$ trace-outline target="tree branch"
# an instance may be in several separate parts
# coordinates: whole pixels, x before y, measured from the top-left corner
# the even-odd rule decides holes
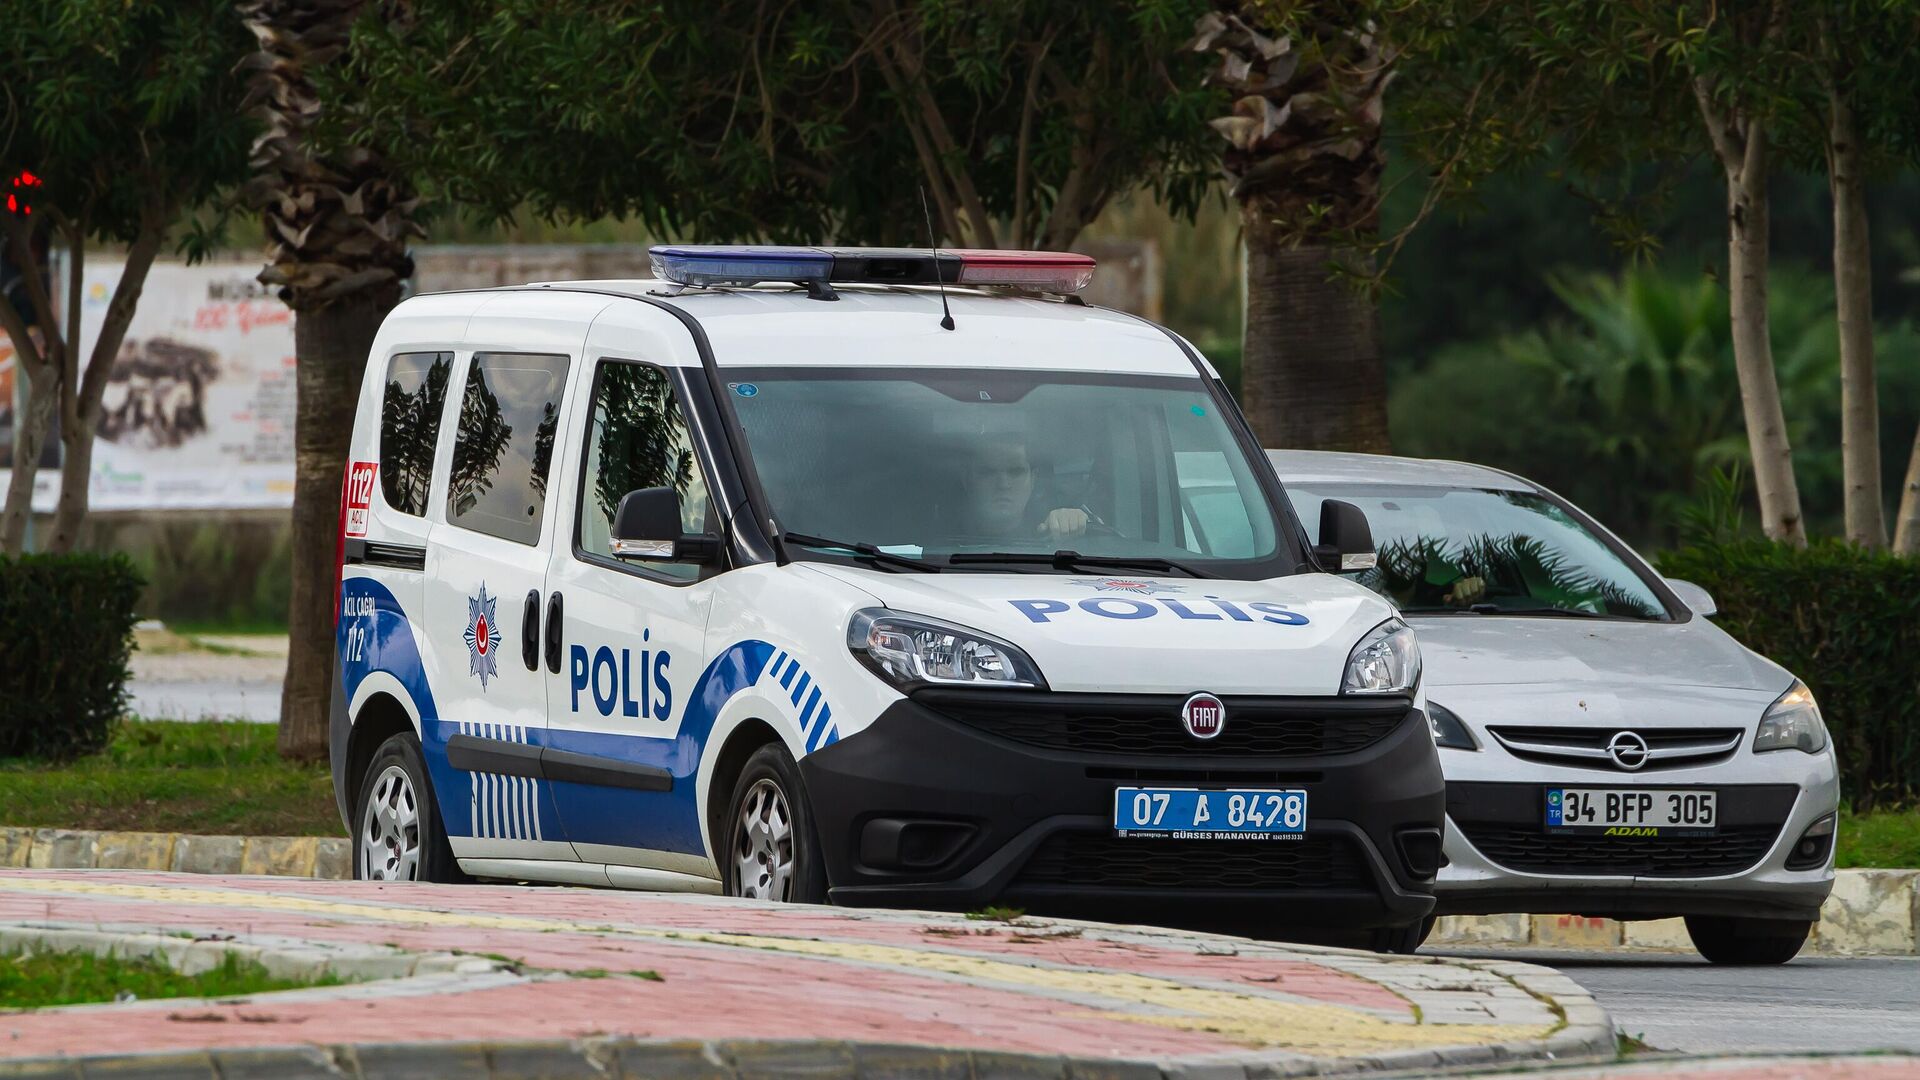
[[[1727,117],[1723,115],[1712,99],[1710,89],[1704,76],[1695,75],[1691,81],[1700,112],[1716,156],[1730,175],[1744,158],[1746,147],[1736,144],[1736,136]]]
[[[921,58],[906,45],[905,34],[894,36],[876,52],[876,57],[884,58],[890,44],[897,54],[881,62],[895,64],[897,77],[919,109],[927,138],[942,170],[949,177],[956,200],[972,228],[975,245],[991,248],[998,246],[993,223],[964,165],[958,164],[962,159],[960,149],[925,79]]]
[[[31,336],[28,324],[4,293],[0,293],[0,326],[12,341],[19,359],[31,377],[35,377],[44,363],[43,355]]]
[[[41,275],[44,269],[40,260],[34,257],[31,248],[31,224],[8,213],[0,221],[5,223],[6,236],[12,261],[22,274],[33,310],[34,324],[41,327],[46,345],[58,347],[55,340],[60,326],[53,310],[45,282]]]
[[[961,232],[953,197],[947,186],[945,172],[920,125],[915,122],[912,112],[906,105],[906,91],[899,73],[882,47],[874,51],[875,63],[888,87],[901,102],[901,118],[915,147],[925,179],[932,192],[943,234],[955,240],[961,240]]]
[[[153,262],[164,239],[167,214],[151,213],[143,216],[140,230],[128,250],[126,261],[103,320],[99,338],[95,343],[80,388],[76,411],[77,417],[91,422],[97,415],[102,397]]]
[[[1027,231],[1027,205],[1029,190],[1031,161],[1030,156],[1031,130],[1038,88],[1047,54],[1057,34],[1057,27],[1050,29],[1033,54],[1027,80],[1017,141],[1015,189],[1012,226],[1016,234],[1015,243],[1029,243],[1032,236]]]

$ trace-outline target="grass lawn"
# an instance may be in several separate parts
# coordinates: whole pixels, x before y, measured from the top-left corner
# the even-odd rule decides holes
[[[51,952],[28,955],[0,953],[0,1009],[21,1009],[113,1001],[124,992],[141,999],[188,997],[229,997],[310,986],[338,985],[339,979],[328,975],[317,981],[275,979],[260,964],[229,952],[217,968],[192,976],[177,973],[160,960],[144,958],[97,957],[87,953]]]
[[[281,760],[276,749],[277,729],[273,725],[236,722],[131,721],[123,724],[104,752],[61,765],[16,759],[0,760],[0,825],[114,830],[269,835],[342,835],[327,763],[297,764]]]
[[[1877,811],[1864,815],[1844,813],[1840,822],[1836,858],[1839,867],[1896,868],[1920,868],[1920,806],[1903,809]]]

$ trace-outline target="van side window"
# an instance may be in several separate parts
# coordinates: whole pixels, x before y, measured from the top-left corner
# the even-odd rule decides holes
[[[425,513],[435,451],[453,356],[452,352],[398,353],[389,363],[382,405],[378,471],[385,500],[391,508],[407,515],[421,516]]]
[[[557,426],[557,415],[570,361],[564,356],[476,352],[468,372],[449,478],[447,513],[451,524],[530,545],[538,543]]]
[[[580,553],[611,560],[610,528],[620,500],[632,490],[655,487],[673,487],[679,494],[684,532],[708,532],[709,492],[696,464],[682,411],[664,372],[648,364],[604,360],[599,365],[588,422],[577,538]],[[696,580],[702,568],[689,564],[650,561],[644,564],[650,572],[684,581]]]

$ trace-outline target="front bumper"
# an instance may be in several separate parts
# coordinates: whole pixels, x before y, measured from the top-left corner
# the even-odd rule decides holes
[[[1632,774],[1612,769],[1532,764],[1506,757],[1496,745],[1481,751],[1441,751],[1450,782],[1445,846],[1449,861],[1436,884],[1438,914],[1547,913],[1635,919],[1714,914],[1814,920],[1833,885],[1833,843],[1810,865],[1794,851],[1807,828],[1837,811],[1839,788],[1831,753],[1807,755],[1791,751],[1754,755],[1743,745],[1730,760],[1701,767]],[[1569,842],[1545,832],[1543,790],[1550,786],[1709,788],[1720,793],[1721,828],[1709,838],[1581,837]]]
[[[1038,913],[1269,934],[1290,927],[1350,929],[1405,925],[1430,914],[1432,881],[1409,870],[1407,840],[1440,828],[1445,788],[1423,716],[1413,709],[1381,739],[1357,751],[1309,756],[1142,755],[1040,746],[993,734],[909,698],[892,705],[869,728],[801,759],[802,770],[827,866],[831,899],[841,904],[971,910],[1002,903]],[[1237,842],[1119,839],[1111,829],[1114,789],[1130,783],[1183,787],[1296,787],[1308,790],[1308,836],[1298,841]]]

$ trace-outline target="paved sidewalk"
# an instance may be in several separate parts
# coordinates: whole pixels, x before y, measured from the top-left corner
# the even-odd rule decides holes
[[[211,1002],[149,1001],[0,1015],[0,1077],[54,1057],[176,1052],[181,1076],[215,1074],[204,1048],[216,1048],[220,1075],[304,1063],[326,1075],[391,1075],[401,1057],[423,1066],[419,1049],[391,1045],[437,1039],[431,1072],[452,1075],[1002,1075],[1171,1074],[1234,1077],[1611,1058],[1613,1027],[1577,984],[1547,969],[1504,961],[1401,958],[1140,928],[1045,920],[977,921],[956,915],[866,911],[551,887],[401,885],[131,872],[0,871],[0,944],[37,935],[66,947],[166,951],[177,960],[238,947],[281,969],[379,978],[353,985]]]
[[[1902,1056],[1811,1056],[1726,1058],[1637,1061],[1609,1067],[1543,1070],[1502,1073],[1503,1080],[1915,1080],[1920,1077],[1920,1057]]]

